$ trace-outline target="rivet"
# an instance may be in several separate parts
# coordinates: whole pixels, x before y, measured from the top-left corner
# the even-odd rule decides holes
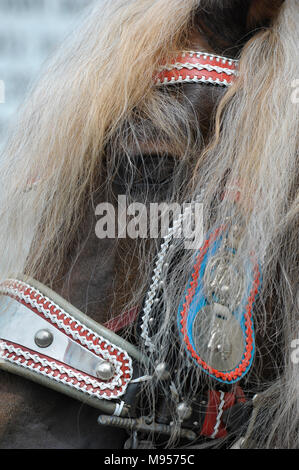
[[[159,380],[167,380],[170,378],[170,374],[166,363],[160,363],[156,366],[155,371],[155,377]]]
[[[36,334],[34,338],[34,340],[37,346],[41,348],[46,348],[50,346],[53,342],[54,338],[52,333],[49,330],[45,329],[40,329]]]
[[[180,420],[184,421],[190,418],[192,414],[192,408],[186,402],[182,402],[178,404],[177,409],[177,413]]]
[[[108,381],[109,380],[114,376],[115,370],[113,365],[108,361],[104,361],[97,365],[95,372],[97,377],[102,380],[104,381]]]

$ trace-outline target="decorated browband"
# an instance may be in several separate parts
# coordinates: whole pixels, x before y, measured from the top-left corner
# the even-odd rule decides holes
[[[202,52],[184,51],[167,64],[160,67],[156,76],[155,77],[155,84],[158,86],[165,85],[169,85],[181,83],[203,83],[224,86],[231,86],[237,75],[238,65],[238,61],[228,58]]]

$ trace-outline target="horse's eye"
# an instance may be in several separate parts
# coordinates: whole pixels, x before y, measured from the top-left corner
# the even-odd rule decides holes
[[[133,192],[156,191],[165,190],[171,184],[177,162],[173,156],[166,154],[145,154],[141,155],[138,155],[131,159],[123,158],[119,164],[114,179],[114,184],[122,188],[127,192]]]

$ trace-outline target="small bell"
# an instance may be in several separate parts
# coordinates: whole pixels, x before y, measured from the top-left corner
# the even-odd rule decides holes
[[[179,416],[180,421],[185,421],[191,418],[192,414],[192,409],[190,405],[189,406],[186,402],[183,402],[179,403],[176,410],[177,412],[178,418]]]
[[[170,373],[169,371],[166,363],[160,363],[156,366],[154,374],[157,379],[160,380],[164,381],[169,379],[170,377]]]

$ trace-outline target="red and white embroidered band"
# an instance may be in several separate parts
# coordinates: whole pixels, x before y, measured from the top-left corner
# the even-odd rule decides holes
[[[0,359],[12,363],[96,398],[109,400],[118,398],[124,394],[133,374],[132,361],[127,352],[114,344],[107,339],[97,334],[34,287],[22,281],[8,280],[0,284]]]
[[[159,86],[164,85],[168,85],[180,83],[208,83],[223,86],[231,86],[237,75],[238,61],[236,60],[202,52],[184,51],[178,55],[175,59],[168,64],[161,66],[155,78],[155,84]]]

